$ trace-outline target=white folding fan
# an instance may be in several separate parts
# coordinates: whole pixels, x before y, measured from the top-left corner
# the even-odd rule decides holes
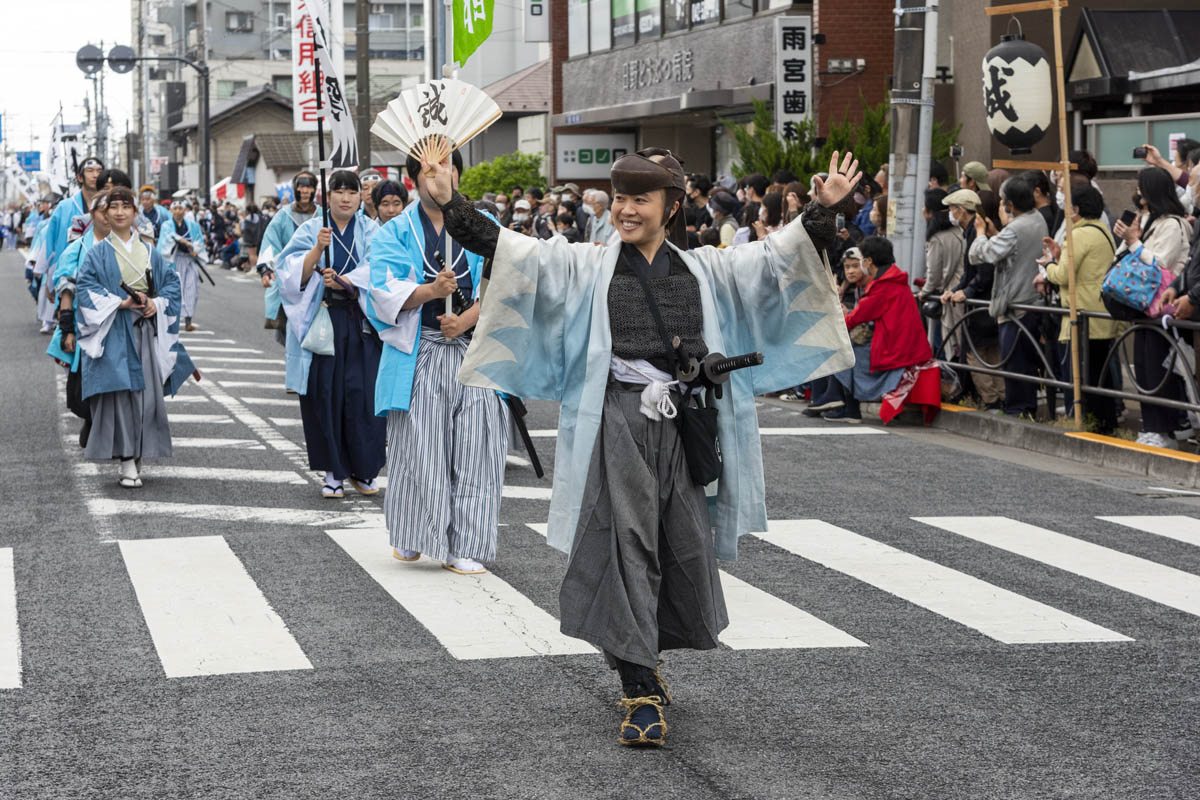
[[[406,89],[376,116],[371,132],[406,154],[434,163],[441,162],[500,118],[502,112],[496,102],[478,87],[456,79],[439,79]]]

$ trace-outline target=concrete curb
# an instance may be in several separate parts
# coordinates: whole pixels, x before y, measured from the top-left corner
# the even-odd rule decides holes
[[[943,409],[931,426],[972,438],[1084,463],[1092,464],[1192,487],[1200,487],[1200,457],[1103,436],[1082,436],[998,414],[969,410],[954,411]]]

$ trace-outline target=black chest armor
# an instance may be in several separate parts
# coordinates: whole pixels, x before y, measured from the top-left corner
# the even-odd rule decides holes
[[[623,248],[608,290],[608,306],[613,355],[627,360],[644,359],[668,374],[674,374],[676,365],[667,360],[662,339],[650,310],[647,298]],[[690,357],[701,358],[708,353],[703,338],[703,317],[699,284],[676,251],[669,249],[669,269],[666,275],[647,276],[647,283],[660,310],[668,337],[680,337],[682,350]]]

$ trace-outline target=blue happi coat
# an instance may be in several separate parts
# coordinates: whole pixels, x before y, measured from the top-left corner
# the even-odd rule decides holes
[[[68,237],[74,218],[89,213],[84,209],[82,192],[78,192],[60,201],[45,224],[45,256],[48,272],[53,270],[59,258],[65,251],[68,245]]]
[[[372,242],[369,256],[371,297],[381,322],[379,327],[384,344],[375,389],[376,415],[385,416],[391,410],[408,411],[420,340],[421,308],[400,310],[414,289],[426,281],[424,263],[426,243],[422,224],[418,211],[420,202],[413,202],[399,215],[384,225]],[[468,251],[466,255],[475,296],[478,298],[483,257]]]
[[[730,249],[707,247],[678,253],[699,284],[704,340],[710,351],[733,355],[758,350],[764,354],[764,365],[734,372],[718,405],[718,427],[723,463],[720,479],[708,488],[715,552],[720,559],[736,559],[738,535],[766,530],[765,486],[754,397],[848,368],[855,362],[832,277],[798,219],[764,240]],[[569,553],[577,527],[593,447],[598,437],[611,361],[608,291],[621,247],[569,243],[564,239],[538,240],[502,228],[476,330],[459,375],[462,383],[561,403],[547,541]]]
[[[52,277],[52,284],[59,295],[65,290],[73,292],[73,308],[78,309],[78,299],[75,282],[77,278],[79,268],[85,255],[96,243],[94,232],[90,230],[69,244],[58,261]],[[63,332],[62,327],[56,327],[46,354],[69,365],[72,372],[78,372],[81,356],[81,350],[77,343],[73,353],[68,353],[61,348]]]
[[[288,318],[285,351],[286,370],[285,387],[301,395],[306,394],[312,353],[302,348],[301,344],[321,304],[324,284],[316,269],[306,284],[301,285],[304,257],[316,242],[318,233],[323,226],[321,216],[316,216],[299,227],[276,261],[274,286],[278,287],[282,306]],[[369,244],[379,230],[378,224],[369,218],[355,217],[354,222],[354,248],[359,260],[357,267],[341,277],[359,289],[358,299],[359,307],[377,329],[382,329],[368,296],[370,275],[368,265]],[[324,255],[316,268],[324,268]],[[337,245],[331,242],[331,248]]]
[[[172,252],[175,245],[175,235],[179,230],[172,216],[168,216],[167,220],[162,223],[157,243],[157,248],[164,258],[173,263],[174,259]],[[195,244],[196,259],[202,263],[204,262],[204,242],[203,233],[198,223],[193,219],[185,218],[181,227],[186,230],[188,239]]]
[[[272,269],[279,256],[286,248],[299,226],[296,221],[289,204],[278,211],[267,226],[260,244],[258,259],[259,264],[265,264]],[[281,306],[278,285],[273,281],[264,291],[264,317],[271,320],[276,318]],[[309,219],[320,219],[322,214],[320,205],[315,205],[315,214]]]
[[[84,399],[96,394],[123,390],[138,391],[145,389],[142,367],[134,342],[134,322],[139,315],[136,311],[118,308],[127,295],[120,287],[121,273],[113,245],[106,240],[93,246],[84,257],[78,273],[76,286],[77,324],[81,349],[82,395]],[[156,294],[157,314],[148,322],[156,325],[155,354],[161,374],[165,376],[164,394],[174,395],[195,368],[178,336],[181,298],[178,275],[156,250],[139,239],[135,245],[149,250],[149,265]]]

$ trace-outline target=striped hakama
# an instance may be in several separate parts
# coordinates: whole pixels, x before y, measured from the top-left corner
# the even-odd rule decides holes
[[[409,411],[390,410],[388,417],[388,485],[385,497],[385,517],[392,547],[416,551],[443,562],[452,555],[486,562],[495,558],[498,518],[508,439],[507,411],[501,398],[493,391],[461,385],[457,376],[470,340],[464,337],[446,339],[439,331],[422,326]]]

